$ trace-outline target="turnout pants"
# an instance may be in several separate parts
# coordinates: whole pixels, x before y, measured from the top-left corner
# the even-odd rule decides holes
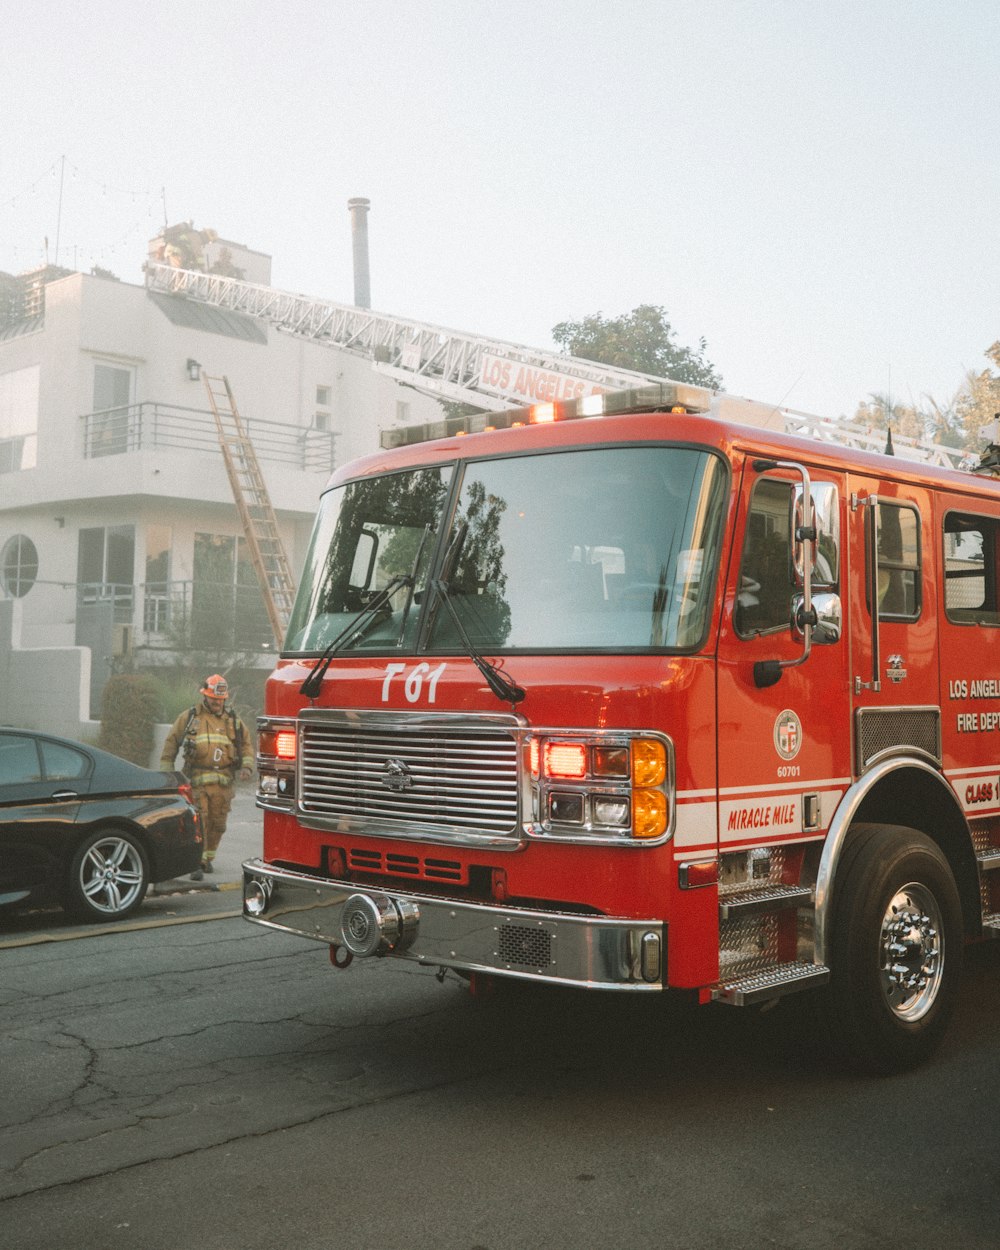
[[[203,858],[207,861],[213,860],[226,828],[228,815],[232,804],[233,787],[219,782],[192,785],[196,804],[200,812],[204,842]]]

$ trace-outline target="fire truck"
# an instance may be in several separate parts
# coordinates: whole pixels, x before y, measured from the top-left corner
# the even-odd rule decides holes
[[[940,1043],[956,998],[965,943],[1000,937],[1000,488],[994,478],[833,445],[723,419],[703,389],[666,383],[386,432],[381,451],[337,470],[323,495],[295,604],[259,724],[257,802],[264,815],[263,855],[244,864],[244,917],[255,924],[328,944],[334,965],[385,957],[458,972],[477,990],[506,978],[628,993],[685,992],[700,1002],[747,1006],[810,990],[837,1050],[858,1069],[897,1071],[924,1061]]]

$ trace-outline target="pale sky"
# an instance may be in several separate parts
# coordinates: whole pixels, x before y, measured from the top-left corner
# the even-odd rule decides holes
[[[823,415],[850,414],[870,392],[889,392],[897,402],[947,401],[1000,335],[1000,4],[995,0],[334,0],[165,0],[146,6],[131,0],[0,0],[0,270],[22,272],[49,258],[85,270],[97,263],[138,284],[147,241],[164,223],[187,219],[273,256],[273,286],[345,303],[353,301],[348,197],[369,196],[372,306],[379,311],[544,348],[556,323],[598,311],[613,316],[647,302],[664,306],[683,345],[707,339],[707,354],[730,392]]]

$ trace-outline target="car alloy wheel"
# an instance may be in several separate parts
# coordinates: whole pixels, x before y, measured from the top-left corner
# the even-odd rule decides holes
[[[149,884],[149,871],[145,855],[141,847],[133,837],[123,832],[114,831],[95,834],[80,846],[74,858],[70,878],[68,909],[88,919],[120,919],[132,913],[142,902]]]

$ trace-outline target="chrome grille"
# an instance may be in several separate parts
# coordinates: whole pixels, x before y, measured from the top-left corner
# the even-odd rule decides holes
[[[518,825],[517,743],[510,729],[447,717],[388,718],[382,713],[355,713],[324,721],[301,718],[299,804],[302,813],[334,818],[355,829],[389,829],[397,833],[433,826],[439,829],[514,835]]]

